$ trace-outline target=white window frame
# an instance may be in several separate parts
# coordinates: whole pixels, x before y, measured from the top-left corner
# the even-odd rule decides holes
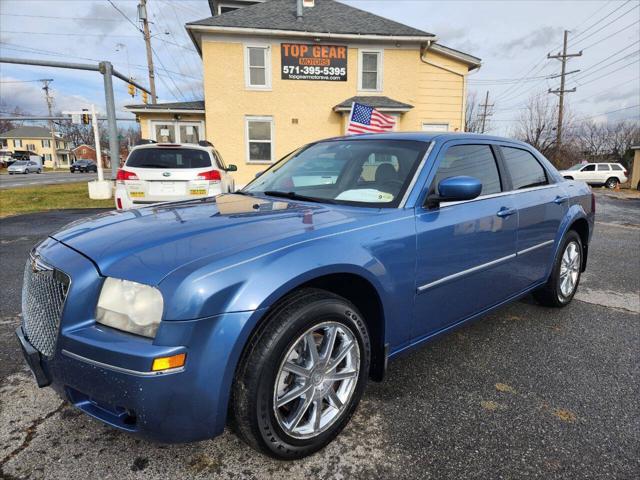
[[[247,164],[272,164],[274,161],[275,144],[274,139],[274,120],[272,116],[245,116],[245,160]],[[271,159],[267,160],[250,160],[250,143],[251,141],[249,137],[249,123],[253,121],[268,122],[270,123],[270,140],[253,140],[253,142],[264,143],[271,143]]]
[[[21,139],[13,139],[14,148],[23,148],[23,144]]]
[[[243,48],[244,52],[245,87],[250,90],[271,90],[272,86],[272,82],[271,77],[272,77],[271,58],[271,45],[267,44],[253,44],[244,44]],[[249,62],[250,58],[249,51],[250,48],[257,48],[265,50],[265,85],[251,85],[250,68]]]
[[[198,128],[198,136],[201,140],[205,140],[204,133],[204,121],[200,121],[196,120],[192,121],[183,121],[179,120],[177,121],[172,119],[170,120],[150,120],[150,126],[151,140],[157,141],[156,125],[171,125],[174,129],[175,135],[175,139],[176,143],[183,143],[180,135],[180,126],[193,126]]]
[[[449,123],[443,122],[434,122],[424,121],[422,122],[421,123],[421,127],[422,131],[432,131],[437,132],[441,131],[444,132],[448,132],[450,127]],[[436,126],[445,127],[445,130],[429,130],[425,129],[425,126]]]
[[[51,140],[49,139],[43,139],[42,142],[42,147],[45,148],[51,148]]]
[[[365,92],[379,92],[383,91],[383,82],[384,66],[383,68],[384,49],[367,48],[365,49],[359,49],[358,54],[358,90]],[[371,54],[377,54],[378,57],[376,89],[372,89],[364,88],[363,83],[363,54]]]

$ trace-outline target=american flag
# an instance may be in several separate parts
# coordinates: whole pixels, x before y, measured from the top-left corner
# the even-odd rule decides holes
[[[395,125],[396,121],[393,116],[384,114],[372,107],[354,102],[352,107],[349,124],[347,130],[347,134],[375,133],[379,133],[387,131],[392,131]]]

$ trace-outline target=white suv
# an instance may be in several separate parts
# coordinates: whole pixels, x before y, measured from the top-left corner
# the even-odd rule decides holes
[[[197,145],[189,144],[147,144],[133,147],[124,165],[117,173],[115,197],[116,209],[121,210],[162,202],[174,201],[206,197],[234,191],[235,187],[234,180],[229,173],[238,170],[235,165],[225,166],[219,154],[209,142],[201,142]]]
[[[628,179],[627,175],[627,171],[620,163],[588,163],[576,165],[568,169],[560,172],[566,179],[583,181],[589,184],[596,185],[604,185],[608,188],[614,188],[621,183],[626,183]]]

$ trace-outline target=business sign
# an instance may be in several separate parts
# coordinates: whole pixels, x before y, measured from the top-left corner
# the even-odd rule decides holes
[[[300,44],[281,43],[281,79],[286,80],[347,81],[347,47],[334,45]]]

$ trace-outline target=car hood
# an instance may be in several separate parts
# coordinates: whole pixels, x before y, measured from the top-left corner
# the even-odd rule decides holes
[[[226,258],[251,250],[264,248],[265,253],[269,251],[268,244],[283,239],[312,235],[321,230],[342,225],[350,225],[375,214],[379,210],[278,200],[235,194],[226,194],[202,200],[172,203],[121,212],[110,212],[75,222],[52,234],[53,238],[91,259],[103,275],[156,285],[174,270],[187,264],[208,257],[214,262],[224,262]]]

